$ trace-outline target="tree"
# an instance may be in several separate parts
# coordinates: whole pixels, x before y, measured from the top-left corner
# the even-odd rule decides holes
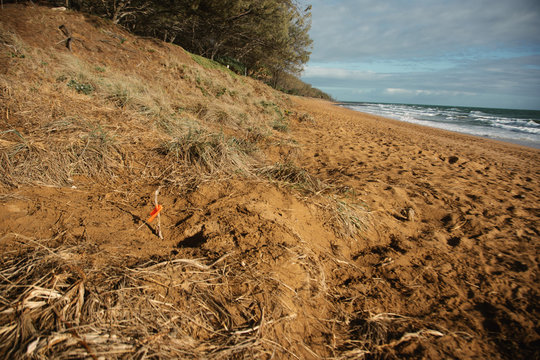
[[[151,11],[153,0],[70,0],[65,0],[65,6],[72,8],[79,11],[83,11],[99,15],[110,19],[115,24],[123,23],[124,24],[130,22],[135,23],[140,15]],[[56,5],[59,1],[50,0],[49,2]]]
[[[248,74],[264,79],[275,86],[283,73],[298,74],[309,59],[312,41],[308,34],[311,24],[310,6],[301,11],[296,0],[108,0],[78,0],[82,10],[102,15],[138,34],[155,37],[178,44],[191,52],[213,59],[225,58],[242,65]]]

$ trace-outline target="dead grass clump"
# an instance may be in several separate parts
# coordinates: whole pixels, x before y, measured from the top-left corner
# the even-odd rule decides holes
[[[361,234],[368,227],[369,221],[369,212],[364,206],[346,201],[333,196],[334,197],[330,197],[330,207],[334,218],[341,228],[338,232],[348,237],[354,238]]]
[[[12,96],[12,91],[11,87],[5,79],[2,79],[1,83],[0,81],[0,97],[3,101],[4,102],[11,98]]]
[[[241,153],[248,155],[256,155],[259,151],[260,150],[256,142],[251,141],[249,138],[245,139],[245,138],[230,136],[228,142],[229,146],[235,149]]]
[[[430,329],[416,320],[409,317],[398,314],[390,313],[383,313],[375,314],[366,312],[350,321],[349,326],[350,340],[345,344],[343,354],[343,359],[353,359],[369,357],[379,359],[398,358],[396,350],[399,346],[409,342],[416,341],[432,337],[441,337],[446,334],[438,330]]]
[[[350,325],[351,331],[354,335],[355,338],[360,339],[365,342],[365,346],[377,346],[388,342],[388,338],[391,327],[401,322],[405,322],[409,319],[398,314],[381,313],[379,314],[367,314],[367,316],[359,316],[352,321]]]
[[[105,99],[114,104],[117,108],[135,110],[143,115],[150,116],[156,116],[166,113],[170,113],[174,112],[170,97],[163,87],[152,82],[145,81],[140,75],[128,74],[118,71],[108,71],[107,73],[100,71],[93,65],[70,54],[63,54],[59,56],[59,62],[58,66],[60,75],[56,79],[66,80],[71,79],[65,84],[72,88],[87,95],[93,94],[98,98]]]
[[[270,180],[290,186],[307,194],[318,194],[327,189],[328,186],[318,179],[312,176],[304,169],[289,161],[284,163],[276,163],[276,164],[258,169],[258,174]]]
[[[201,104],[198,106],[199,110],[198,113],[201,119],[208,122],[212,123],[216,123],[221,125],[234,126],[238,123],[237,119],[233,116],[222,106],[217,106],[214,104]]]
[[[159,130],[172,137],[176,137],[181,136],[191,129],[196,129],[200,127],[200,123],[196,120],[189,116],[180,116],[177,114],[170,114],[157,117],[154,121],[155,127]]]
[[[25,58],[26,56],[25,50],[26,46],[24,42],[14,33],[5,29],[4,25],[0,23],[0,45],[6,47],[8,51],[8,55],[12,58]]]
[[[283,118],[277,118],[279,119],[275,119],[272,123],[272,128],[277,131],[282,132],[288,132],[289,130],[289,123]]]
[[[36,184],[58,186],[67,186],[73,183],[73,176],[79,175],[110,179],[130,167],[127,154],[116,142],[114,138],[110,133],[99,126],[82,129],[67,120],[47,124],[42,130],[44,134],[32,134],[24,136],[15,130],[5,131],[0,136],[11,135],[10,140],[0,140],[0,161],[2,165],[2,183],[11,186],[18,184]],[[70,135],[63,134],[68,130]],[[13,140],[13,134],[18,136]],[[49,137],[43,137],[45,133]]]
[[[254,120],[249,118],[249,116],[241,112],[241,107],[224,103],[219,103],[215,102],[209,103],[205,103],[198,102],[189,108],[189,112],[208,125],[216,125],[228,128],[234,131],[242,130],[246,127],[255,122]]]
[[[335,187],[320,180],[311,175],[306,171],[289,161],[284,163],[277,163],[271,166],[263,167],[257,170],[258,175],[271,181],[283,184],[299,191],[304,196],[316,197],[314,200],[318,205],[330,214],[331,218],[336,234],[344,237],[355,238],[361,234],[367,227],[369,223],[369,213],[365,206],[343,199],[335,194]]]
[[[235,146],[222,134],[214,134],[202,129],[190,129],[188,132],[164,144],[159,148],[160,152],[168,156],[177,162],[197,169],[201,172],[210,173],[235,173],[240,172],[246,174],[250,172],[250,159],[245,153],[241,151],[241,147]]]
[[[64,152],[60,153],[48,150],[44,144],[29,138],[23,137],[20,133],[15,130],[3,132],[3,136],[10,133],[15,133],[18,137],[15,141],[3,140],[0,144],[0,150],[1,172],[2,174],[1,181],[8,186],[15,186],[18,184],[31,183],[57,185],[60,186],[69,184],[70,176]]]
[[[298,121],[302,123],[308,123],[312,125],[316,124],[316,122],[312,115],[308,113],[303,113],[298,116]]]
[[[98,125],[80,137],[79,141],[70,144],[71,157],[77,161],[70,163],[72,175],[83,175],[87,176],[106,175],[110,178],[118,174],[124,169],[129,169],[129,164],[128,155],[120,146],[117,142],[113,134]]]
[[[252,143],[263,143],[267,141],[271,135],[271,131],[269,129],[262,126],[248,126],[245,131],[246,135],[245,134],[246,139]]]
[[[97,269],[86,267],[76,248],[48,248],[45,242],[12,234],[29,252],[3,253],[0,274],[0,357],[5,358],[57,358],[126,358],[205,358],[224,359],[237,358],[298,357],[287,348],[289,332],[286,325],[296,318],[279,299],[282,293],[281,285],[269,276],[240,265],[240,258],[230,259],[226,255],[214,261],[207,259],[174,259],[162,262],[151,261],[134,267],[112,267]]]
[[[272,118],[272,122],[270,124],[273,129],[280,132],[289,132],[289,123],[286,118],[285,114],[290,114],[286,111],[283,111],[279,105],[271,101],[261,100],[257,105],[261,107],[264,114],[268,115]]]

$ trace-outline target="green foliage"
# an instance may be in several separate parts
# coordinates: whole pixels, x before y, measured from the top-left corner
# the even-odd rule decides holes
[[[71,79],[67,84],[68,87],[72,88],[78,92],[87,95],[91,94],[95,89],[94,88],[91,83],[83,83],[78,81],[74,79]]]
[[[252,76],[264,81],[273,87],[290,94],[330,99],[328,95],[296,78],[309,59],[312,42],[308,32],[311,26],[311,6],[301,7],[300,2],[293,0],[182,0],[169,1],[149,0],[80,0],[68,2],[70,6],[78,10],[97,14],[107,18],[138,34],[157,38],[180,45],[191,53],[192,59],[207,69],[229,70],[233,73]],[[121,43],[125,41],[123,37],[116,35]],[[57,5],[59,0],[48,1]],[[150,53],[156,50],[147,49]]]
[[[144,0],[80,0],[69,4],[79,10],[86,11],[103,16],[139,34],[158,38],[178,44],[189,51],[212,60],[217,60],[237,73],[276,78],[283,72],[297,73],[309,59],[312,42],[308,34],[311,24],[310,6],[302,10],[299,3],[293,0],[180,0],[172,1]],[[194,56],[195,61],[208,68],[216,68],[216,64]]]
[[[293,95],[302,96],[325,99],[326,100],[332,100],[331,96],[318,89],[312,87],[311,85],[304,82],[294,75],[293,74],[283,73],[279,77],[274,84],[270,84],[275,88],[283,92]]]
[[[247,73],[247,69],[245,65],[241,62],[231,57],[225,56],[218,56],[217,58],[216,56],[216,61],[222,64],[235,73],[239,74],[243,74],[242,75]]]
[[[207,69],[223,69],[223,65],[222,65],[215,61],[205,58],[205,57],[190,53],[191,58],[200,65]]]

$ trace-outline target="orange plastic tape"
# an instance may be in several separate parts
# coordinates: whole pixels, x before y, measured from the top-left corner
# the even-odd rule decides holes
[[[152,211],[148,220],[147,221],[148,223],[152,222],[162,209],[162,205],[157,205]]]

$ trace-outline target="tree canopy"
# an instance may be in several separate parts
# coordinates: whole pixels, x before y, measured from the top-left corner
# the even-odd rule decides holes
[[[179,45],[191,52],[214,60],[229,61],[241,67],[246,74],[265,78],[275,85],[284,73],[298,74],[309,59],[312,42],[308,34],[311,24],[311,7],[301,8],[297,0],[60,0],[55,3],[62,3],[76,9],[104,16],[138,34],[156,37]]]

